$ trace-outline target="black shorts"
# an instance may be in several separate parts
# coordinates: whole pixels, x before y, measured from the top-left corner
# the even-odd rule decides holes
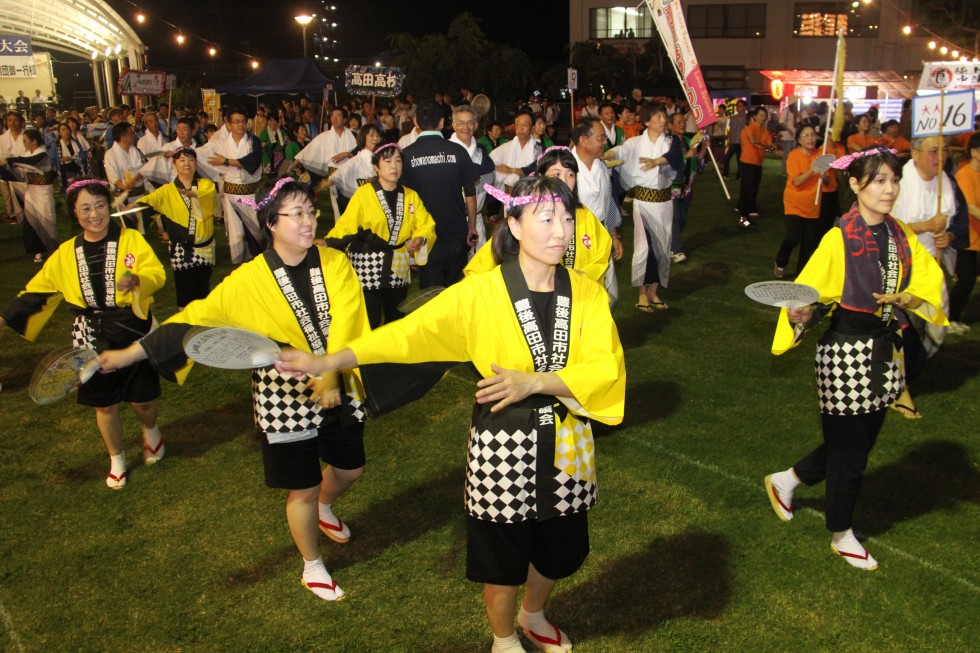
[[[161,393],[159,376],[148,361],[142,361],[129,367],[110,373],[97,373],[86,383],[79,387],[76,397],[76,402],[81,405],[93,407],[109,407],[121,402],[144,403],[158,399]]]
[[[307,489],[319,485],[322,480],[320,460],[338,469],[351,470],[365,466],[365,456],[363,438],[364,427],[362,422],[342,429],[338,423],[327,418],[318,430],[317,437],[295,442],[272,444],[263,436],[262,446],[265,480],[267,487],[294,490]]]
[[[587,512],[582,512],[541,521],[530,521],[508,524],[501,524],[467,517],[467,553],[466,578],[474,582],[511,586],[518,586],[526,582],[529,564],[533,564],[536,570],[548,579],[556,580],[570,576],[582,566],[589,552]]]

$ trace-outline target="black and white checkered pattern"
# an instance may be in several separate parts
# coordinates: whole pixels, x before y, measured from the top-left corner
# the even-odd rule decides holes
[[[72,325],[72,330],[71,334],[72,340],[72,345],[74,348],[95,349],[95,336],[93,328],[89,320],[83,315],[79,314],[74,317]]]
[[[312,392],[305,388],[305,382],[281,374],[272,367],[253,370],[252,381],[254,417],[257,428],[264,433],[291,433],[319,427],[324,412],[309,398]]]
[[[360,281],[363,288],[367,290],[375,290],[383,287],[382,282],[385,275],[385,253],[380,251],[370,252],[359,252],[349,251],[348,254],[351,264],[355,271]]]
[[[590,508],[596,502],[597,496],[596,487],[594,483],[586,481],[577,481],[564,472],[559,472],[556,476],[558,487],[555,493],[557,499],[555,506],[561,516],[577,513]]]
[[[839,336],[829,343],[820,343],[817,348],[816,361],[816,373],[821,412],[832,415],[856,415],[880,410],[891,404],[901,392],[905,385],[904,368],[900,353],[894,350],[892,360],[886,364],[884,394],[876,394],[871,388],[872,370],[871,366],[873,341],[871,336]]]
[[[508,433],[502,430],[495,433],[486,430],[477,431],[475,427],[471,428],[466,479],[466,505],[468,513],[478,519],[500,523],[513,523],[536,519],[535,463],[537,455],[537,431],[526,434],[519,430]]]
[[[214,265],[215,249],[213,242],[205,247],[189,247],[183,243],[175,242],[171,242],[170,251],[170,259],[173,270],[184,270]]]

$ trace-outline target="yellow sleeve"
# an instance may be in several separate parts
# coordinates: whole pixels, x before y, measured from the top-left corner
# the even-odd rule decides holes
[[[574,340],[567,365],[556,373],[571,391],[571,397],[557,397],[573,412],[610,425],[621,423],[624,413],[626,378],[624,356],[617,329],[609,309],[608,296],[603,287],[583,274],[571,272],[573,288],[573,304],[572,308],[573,326],[570,330]]]
[[[938,263],[932,256],[920,243],[917,237],[908,226],[899,220],[896,220],[902,228],[909,242],[912,256],[912,272],[909,284],[905,291],[923,300],[922,304],[916,308],[910,310],[924,319],[938,326],[946,326],[949,322],[942,308],[942,292],[944,281],[944,275]]]
[[[333,238],[340,239],[346,236],[357,234],[359,226],[366,229],[371,228],[368,222],[366,201],[370,200],[373,196],[373,188],[366,184],[355,192],[343,214],[337,219],[333,228],[326,234],[326,238]],[[382,211],[379,205],[378,211]],[[387,238],[386,236],[377,235]]]
[[[463,272],[465,276],[481,272],[485,272],[493,269],[497,264],[492,252],[492,245],[493,237],[491,237],[474,255],[464,268]]]
[[[150,206],[158,213],[162,213],[170,217],[168,193],[168,189],[172,186],[172,182],[157,188],[150,193],[137,199],[137,204],[144,204]]]
[[[73,283],[77,286],[77,268],[74,264],[74,237],[61,245],[54,255],[45,262],[42,268],[27,284],[24,290],[20,292],[18,296],[29,293],[35,293],[49,295],[40,311],[30,316],[27,320],[24,333],[22,337],[31,342],[35,341],[40,332],[50,319],[57,307],[63,299],[66,285]]]
[[[414,217],[413,226],[410,237],[405,239],[424,237],[430,250],[436,241],[436,226],[433,218],[424,205],[421,199],[415,191],[409,188],[405,187],[405,200],[406,204],[405,211]]]
[[[813,287],[819,294],[818,303],[832,304],[840,301],[843,289],[845,269],[843,235],[839,228],[834,227],[825,234],[820,244],[795,282]],[[772,345],[772,353],[779,355],[798,345],[800,340],[794,326],[789,322],[786,309],[781,308]]]
[[[153,295],[165,285],[165,271],[163,266],[148,243],[139,232],[133,229],[123,229],[119,241],[119,249],[116,266],[116,276],[117,282],[128,271],[139,276],[140,281],[139,290],[141,309],[145,315],[153,301]],[[116,306],[123,306],[132,305],[133,294],[116,290]],[[130,255],[134,257],[133,261],[128,260]]]
[[[576,220],[575,237],[579,240],[576,244],[576,254],[575,269],[582,271],[592,279],[601,283],[606,273],[612,248],[612,238],[607,231],[590,210],[581,206],[576,212]],[[583,235],[588,235],[591,242],[591,248],[586,248],[583,243]]]

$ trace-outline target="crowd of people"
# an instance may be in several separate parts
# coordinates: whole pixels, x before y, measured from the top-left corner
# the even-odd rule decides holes
[[[365,471],[364,420],[370,404],[377,413],[418,397],[452,364],[470,361],[480,373],[466,461],[467,578],[482,585],[496,653],[524,650],[513,626],[520,586],[525,590],[516,621],[536,648],[553,653],[571,650],[571,640],[543,612],[554,583],[576,572],[589,552],[587,513],[597,496],[591,420],[617,425],[624,417],[625,362],[611,310],[617,304],[624,218],[632,216],[631,282],[639,314],[666,310],[671,267],[689,260],[682,243],[699,176],[712,157],[727,177],[734,157],[740,185],[739,226],[753,230],[762,221],[757,200],[766,152],[783,152],[785,235],[772,272],[818,289],[817,304],[781,313],[772,352],[787,352],[827,314],[831,325],[818,344],[818,380],[825,442],[790,469],[765,477],[765,487],[779,519],[793,517],[793,492],[799,484],[827,481],[827,523],[834,551],[855,568],[878,567],[850,527],[864,465],[890,406],[910,418],[920,417],[907,387],[947,336],[970,330],[961,318],[976,281],[980,231],[980,130],[963,140],[956,174],[943,173],[938,137],[903,139],[898,121],[879,124],[874,112],[847,119],[841,132],[822,128],[817,107],[783,107],[773,133],[769,109],[738,102],[732,115],[719,105],[715,122],[702,133],[683,101],[645,97],[640,90],[603,100],[588,96],[568,137],[559,137],[557,106],[536,95],[521,103],[510,124],[485,119],[465,88],[458,104],[450,93],[416,104],[412,96],[320,107],[306,98],[259,104],[256,111],[225,107],[218,125],[202,110],[116,107],[105,113],[69,111],[27,122],[18,111],[7,112],[0,147],[3,200],[9,218],[21,224],[25,251],[41,267],[19,296],[0,312],[0,323],[33,340],[62,299],[73,313],[72,344],[97,351],[102,373],[78,389],[78,404],[92,406],[111,462],[106,485],[120,491],[129,481],[118,407],[129,402],[143,425],[143,461],[158,463],[166,452],[158,421],[159,377],[183,383],[192,367],[181,345],[192,327],[237,326],[292,347],[276,364],[253,370],[252,394],[267,486],[286,490],[286,522],[303,562],[302,585],[322,600],[345,597],[320,556],[319,533],[342,545],[353,537],[332,506]],[[168,250],[178,310],[154,330],[153,295],[164,287],[166,272],[147,240],[153,228]],[[60,243],[53,200],[57,181],[82,234]],[[216,232],[223,223],[234,272],[212,288]],[[435,298],[407,315],[404,309],[413,270]],[[329,194],[334,221],[318,221],[317,192]],[[948,290],[937,256],[957,281]],[[795,274],[785,272],[798,246]]]

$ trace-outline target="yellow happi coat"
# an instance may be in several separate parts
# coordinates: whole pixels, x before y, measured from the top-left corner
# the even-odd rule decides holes
[[[601,284],[606,273],[612,248],[612,238],[598,219],[586,207],[580,207],[575,210],[574,259],[572,266],[568,266],[563,257],[563,263],[571,269],[580,271]],[[492,237],[484,247],[480,248],[464,269],[464,275],[487,271],[494,268],[497,264],[492,255]]]
[[[570,313],[558,304],[555,323],[565,319],[568,341],[564,368],[554,371],[571,391],[568,397],[535,396],[492,415],[488,405],[475,405],[470,434],[466,492],[467,512],[479,519],[504,523],[543,519],[587,510],[596,500],[594,449],[590,418],[608,424],[619,424],[624,416],[625,374],[623,352],[604,288],[580,272],[568,271],[571,292]],[[483,378],[494,376],[491,364],[528,373],[536,369],[515,305],[504,281],[503,264],[484,274],[475,274],[454,285],[420,309],[349,344],[362,368],[373,363],[418,363],[434,361],[471,361]],[[543,468],[551,471],[538,473],[537,457],[541,451],[554,452]],[[540,414],[543,407],[554,414],[554,421],[540,422],[527,414]],[[521,462],[494,464],[493,460],[517,460]],[[495,473],[488,472],[488,465],[493,465]]]

